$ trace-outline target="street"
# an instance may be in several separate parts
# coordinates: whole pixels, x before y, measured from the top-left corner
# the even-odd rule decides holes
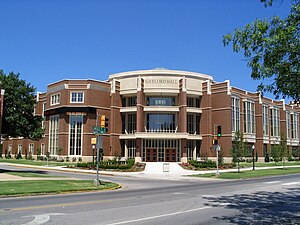
[[[105,191],[29,197],[5,198],[0,199],[0,224],[21,224],[25,225],[50,224],[104,224],[108,225],[129,224],[168,224],[188,224],[192,225],[205,224],[300,224],[300,174],[293,175],[232,181],[224,180],[219,181],[204,179],[176,180],[142,179],[131,177],[102,177],[102,179],[123,184],[124,188],[112,191]],[[94,179],[93,175],[49,171],[49,174],[61,175],[83,179]],[[21,169],[9,166],[10,169]]]

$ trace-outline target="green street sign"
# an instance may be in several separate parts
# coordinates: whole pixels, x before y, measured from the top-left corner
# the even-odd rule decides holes
[[[94,126],[93,129],[93,134],[97,135],[101,135],[106,133],[106,128],[103,128],[98,126]]]

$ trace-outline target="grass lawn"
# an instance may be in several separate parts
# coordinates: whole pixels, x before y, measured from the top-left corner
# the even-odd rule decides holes
[[[6,159],[0,158],[0,162],[9,163],[21,164],[30,165],[43,166],[47,166],[47,161],[28,160],[24,159]],[[50,166],[65,166],[70,165],[68,166],[75,165],[76,165],[76,163],[68,162],[59,162],[49,161],[48,164]]]
[[[4,173],[17,176],[24,177],[41,177],[45,178],[50,177],[48,178],[59,177],[64,177],[62,176],[53,176],[46,174],[41,173],[27,172],[6,172]]]
[[[287,174],[291,174],[300,173],[300,167],[298,168],[284,168],[286,169],[281,168],[273,169],[259,170],[241,171],[240,173],[236,172],[221,172],[219,176],[215,176],[217,175],[214,173],[203,174],[193,175],[191,176],[202,177],[214,178],[229,179],[240,179],[251,178],[267,176],[283,175]]]
[[[255,167],[269,167],[278,166],[282,166],[282,161],[278,162],[274,162],[264,163],[259,163],[255,162]],[[288,161],[290,162],[285,162],[286,167],[287,166],[300,165],[300,161]],[[240,165],[242,167],[252,167],[252,162],[241,162]]]
[[[0,181],[0,196],[17,195],[31,195],[35,194],[60,193],[69,192],[98,190],[111,189],[115,189],[119,187],[119,185],[115,183],[106,182],[102,182],[101,186],[94,186],[93,180],[27,180],[20,181]]]

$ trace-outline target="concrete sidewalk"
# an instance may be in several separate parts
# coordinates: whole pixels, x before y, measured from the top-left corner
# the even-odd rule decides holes
[[[99,171],[100,175],[109,176],[137,177],[146,178],[158,179],[183,180],[190,179],[188,180],[195,179],[202,179],[198,177],[191,177],[187,175],[201,174],[212,173],[216,173],[216,170],[208,170],[198,171],[186,170],[181,167],[178,163],[171,163],[155,162],[153,163],[146,163],[145,171],[137,172],[129,172],[107,171]],[[0,164],[18,166],[16,167],[31,168],[45,170],[52,170],[68,172],[86,173],[90,174],[94,174],[97,172],[94,170],[89,170],[68,168],[55,166],[39,166],[18,164],[6,163],[0,163]],[[260,170],[276,168],[282,168],[282,166],[277,166],[275,167],[256,167],[255,170]],[[0,180],[9,180],[9,177],[4,173],[0,173]],[[219,170],[219,173],[229,172],[233,172],[238,170],[235,168],[233,169]],[[240,171],[252,170],[252,166],[248,168],[241,168]],[[291,167],[300,167],[300,165],[296,166],[286,166],[286,168]],[[14,180],[15,176],[11,175],[11,180]],[[51,179],[49,178],[41,178],[44,179]],[[28,178],[26,176],[26,181]],[[208,178],[203,178],[204,179]]]

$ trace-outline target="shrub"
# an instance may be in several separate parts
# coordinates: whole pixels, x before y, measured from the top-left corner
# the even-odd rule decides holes
[[[17,152],[19,153],[17,154],[16,159],[22,159],[22,155],[21,152]]]
[[[270,162],[270,160],[269,153],[267,151],[265,158],[265,162]]]
[[[189,163],[193,166],[197,168],[215,168],[216,166],[216,162],[212,161],[213,160],[209,160],[202,162],[198,162],[194,160],[190,160]]]

